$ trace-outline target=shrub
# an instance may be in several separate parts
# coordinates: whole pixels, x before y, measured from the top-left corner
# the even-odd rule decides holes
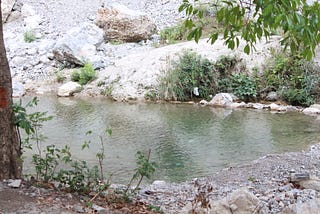
[[[93,64],[89,63],[86,63],[83,68],[81,68],[79,83],[82,85],[84,85],[93,80],[96,79],[97,75],[95,70],[94,69]]]
[[[215,75],[213,71],[213,64],[209,60],[202,57],[194,52],[190,51],[185,51],[182,56],[179,57],[179,60],[173,63],[173,67],[168,70],[166,76],[160,80],[160,88],[159,93],[161,97],[167,100],[175,100],[184,101],[188,100],[193,99],[195,94],[194,90],[197,86],[199,93],[197,96],[199,98],[207,98],[211,95],[215,93],[216,89]]]
[[[238,68],[237,66],[241,60],[238,57],[234,56],[221,56],[214,64],[214,68],[218,75],[218,81],[217,79],[218,88],[218,92],[223,92],[232,93],[233,91],[232,83],[233,81],[233,74],[235,74],[243,71],[246,68]]]
[[[78,70],[74,70],[71,75],[71,80],[75,82],[79,82],[80,78],[80,74]]]
[[[185,29],[183,25],[181,24],[177,24],[177,25],[169,27],[167,27],[160,32],[160,40],[164,42],[169,44],[173,44],[184,39],[185,37]]]
[[[319,67],[312,63],[305,60],[299,56],[292,56],[282,53],[274,53],[270,61],[268,66],[263,75],[261,84],[263,88],[271,87],[275,89],[284,101],[286,101],[291,104],[294,105],[308,106],[314,103],[320,94],[319,87],[319,75],[318,73]]]
[[[34,31],[30,30],[29,30],[25,32],[24,35],[24,41],[28,43],[34,42],[36,39],[36,37]]]
[[[63,83],[66,79],[66,77],[64,73],[60,71],[59,70],[56,74],[56,79],[58,83]]]
[[[94,69],[93,65],[90,63],[86,63],[83,68],[80,69],[80,72],[76,70],[72,72],[71,76],[71,80],[77,82],[78,82],[82,85],[86,85],[89,82],[97,78],[97,75],[95,70]]]
[[[258,93],[256,83],[253,77],[251,77],[247,74],[243,73],[237,73],[239,74],[235,74],[232,78],[232,85],[233,93],[242,100],[247,101],[251,100],[256,98]]]

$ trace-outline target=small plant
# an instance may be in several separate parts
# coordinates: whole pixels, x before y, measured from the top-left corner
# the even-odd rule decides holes
[[[95,70],[94,69],[93,65],[90,63],[86,63],[80,70],[80,72],[76,70],[73,71],[71,75],[71,80],[77,82],[78,82],[82,85],[86,85],[89,82],[97,78],[97,74]]]
[[[160,32],[160,40],[165,43],[172,44],[177,43],[175,42],[180,41],[184,39],[185,39],[186,35],[185,37],[186,32],[184,26],[180,23],[175,26],[167,27]]]
[[[145,99],[151,101],[155,101],[157,100],[159,96],[157,91],[155,90],[149,90],[144,96]]]
[[[80,74],[78,70],[74,70],[71,75],[71,80],[75,82],[79,82],[80,80]]]
[[[47,146],[45,151],[43,151],[44,155],[44,157],[42,157],[41,152],[38,154],[34,154],[32,157],[32,162],[35,166],[36,174],[36,179],[38,180],[42,180],[46,182],[53,180],[56,168],[58,166],[59,162],[59,154],[57,154],[61,151],[58,149],[53,145],[48,145],[50,146]]]
[[[28,114],[27,109],[28,107],[32,107],[37,105],[39,101],[37,97],[35,97],[30,101],[24,106],[23,107],[22,102],[21,100],[13,105],[14,117],[15,124],[17,128],[18,135],[22,150],[26,148],[28,149],[32,149],[32,146],[31,141],[35,141],[37,145],[38,152],[41,156],[41,147],[40,143],[45,140],[45,136],[43,136],[40,132],[44,122],[48,121],[52,119],[52,116],[47,116],[47,112],[36,112]],[[26,134],[26,138],[22,141],[20,129],[24,130]]]
[[[124,44],[124,41],[115,39],[113,39],[109,41],[110,44],[115,45],[119,45]]]
[[[100,87],[104,86],[106,83],[105,81],[100,80],[99,82],[98,80],[97,86]]]
[[[62,83],[67,79],[65,75],[62,71],[58,71],[57,73],[56,71],[56,79],[58,83]]]
[[[152,205],[148,205],[148,210],[153,211],[157,213],[159,213],[164,214],[164,213],[161,209],[161,207]]]
[[[25,32],[24,35],[24,40],[26,43],[30,43],[35,41],[36,40],[36,36],[34,31],[33,30],[29,30]]]
[[[79,83],[82,85],[84,85],[93,80],[96,79],[97,75],[95,70],[94,69],[93,64],[89,63],[86,63],[83,68],[81,68],[80,72],[80,76]]]
[[[251,176],[248,178],[248,181],[250,181],[254,183],[255,182],[257,182],[257,179],[255,177]]]
[[[136,154],[137,162],[137,167],[135,170],[135,172],[127,186],[127,189],[125,190],[125,194],[127,194],[133,182],[133,181],[137,180],[137,183],[135,187],[132,191],[131,193],[135,193],[139,188],[142,181],[145,177],[149,179],[150,179],[153,174],[154,173],[157,166],[158,165],[154,162],[150,162],[150,159],[151,149],[149,149],[146,156],[143,152],[139,151]]]

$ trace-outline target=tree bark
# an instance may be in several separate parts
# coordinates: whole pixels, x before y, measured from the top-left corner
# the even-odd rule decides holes
[[[1,21],[0,28],[0,180],[11,178],[21,178],[22,172],[22,166],[20,145],[14,123],[13,105],[12,94],[12,80],[9,66],[7,58],[6,53],[3,36],[3,27]],[[2,17],[1,0],[0,1],[0,21]]]

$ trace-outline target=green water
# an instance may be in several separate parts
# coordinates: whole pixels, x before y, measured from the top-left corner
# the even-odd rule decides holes
[[[99,149],[99,140],[98,136],[103,134],[105,128],[111,127],[113,132],[112,137],[107,139],[104,165],[106,173],[113,173],[112,180],[116,182],[127,183],[131,176],[135,167],[135,155],[137,151],[145,151],[150,148],[152,152],[152,159],[158,163],[159,167],[156,172],[155,179],[176,182],[183,181],[198,177],[211,175],[221,169],[237,163],[253,160],[266,154],[293,151],[299,151],[307,148],[309,144],[319,143],[320,121],[313,117],[297,113],[275,114],[267,111],[245,110],[235,110],[205,107],[186,104],[133,104],[113,102],[107,100],[46,97],[40,97],[39,105],[34,109],[40,111],[48,111],[48,114],[54,116],[53,120],[46,123],[42,131],[48,138],[44,145],[54,144],[58,146],[69,145],[76,159],[84,159],[93,164],[97,162],[95,156]],[[85,140],[92,140],[90,150],[81,151],[81,146]],[[25,172],[33,171],[27,157],[25,164]],[[91,129],[95,135],[89,137],[84,134]],[[31,99],[27,97],[24,102]]]

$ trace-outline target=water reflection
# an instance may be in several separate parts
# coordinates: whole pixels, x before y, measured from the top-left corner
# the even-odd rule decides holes
[[[303,149],[308,145],[319,141],[318,133],[320,129],[319,122],[315,118],[296,113],[284,114],[274,114],[264,111],[219,109],[189,105],[157,104],[139,104],[117,103],[105,100],[45,97],[40,97],[40,101],[35,110],[45,111],[54,116],[54,120],[47,122],[44,127],[44,134],[49,138],[46,143],[60,146],[68,144],[77,158],[86,160],[92,163],[96,163],[95,155],[99,148],[99,135],[103,135],[105,128],[111,127],[113,131],[112,137],[107,140],[106,151],[105,169],[107,173],[113,173],[113,179],[120,182],[128,182],[135,166],[135,152],[139,151],[145,151],[150,147],[152,151],[152,159],[159,163],[159,168],[156,173],[156,178],[171,181],[182,181],[196,177],[209,175],[220,169],[229,165],[255,159],[262,155],[287,151],[295,151]],[[86,139],[93,142],[89,150],[81,151],[81,145]],[[92,130],[95,135],[89,136],[84,135],[88,130]],[[25,101],[32,98],[24,98]]]

